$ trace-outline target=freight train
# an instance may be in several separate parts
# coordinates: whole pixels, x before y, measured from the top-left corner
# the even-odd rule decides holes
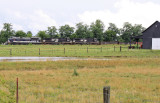
[[[95,38],[86,38],[88,39],[78,38],[73,39],[67,38],[46,38],[42,40],[41,38],[37,37],[30,37],[32,38],[26,37],[21,37],[23,38],[17,37],[12,37],[8,39],[7,44],[16,45],[23,45],[34,44],[38,44],[36,45],[41,44],[51,44],[55,45],[64,44],[72,44],[70,45],[75,44],[82,44],[80,45],[85,44],[99,44],[99,41]]]

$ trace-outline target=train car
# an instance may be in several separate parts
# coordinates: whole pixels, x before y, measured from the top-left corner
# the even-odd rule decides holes
[[[86,41],[88,45],[95,45],[99,44],[99,40],[98,42],[97,38],[87,38],[86,40],[88,41]]]
[[[43,44],[59,44],[58,40],[59,42],[59,39],[57,38],[47,38],[43,39]]]
[[[80,45],[85,44],[87,43],[87,40],[82,38],[76,38],[72,40],[72,44],[82,44]]]
[[[59,38],[58,41],[60,44],[72,44],[72,40],[69,38]]]
[[[38,37],[30,37],[32,38],[26,37],[21,37],[23,38],[17,37],[11,37],[10,39],[9,37],[7,44],[18,45],[22,45],[35,44],[41,44],[41,39]]]

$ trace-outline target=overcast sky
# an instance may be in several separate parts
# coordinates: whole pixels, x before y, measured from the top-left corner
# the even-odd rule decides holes
[[[87,24],[89,24],[97,19],[99,19],[103,21],[107,28],[109,22],[110,23],[115,23],[118,27],[122,27],[124,22],[129,22],[133,24],[141,24],[145,27],[147,27],[157,20],[160,20],[160,0],[0,0],[0,29],[2,29],[3,23],[10,23],[12,24],[14,29],[17,30],[31,31],[35,34],[40,30],[46,30],[48,26],[54,26],[58,27],[63,25],[68,24],[71,26],[75,26],[75,24],[79,22],[83,22]]]

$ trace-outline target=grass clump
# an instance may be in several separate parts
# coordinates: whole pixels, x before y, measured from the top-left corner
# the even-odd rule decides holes
[[[74,69],[73,75],[71,76],[79,76],[79,72],[78,74],[77,69]]]

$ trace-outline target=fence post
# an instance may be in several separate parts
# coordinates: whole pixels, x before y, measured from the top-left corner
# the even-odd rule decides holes
[[[103,89],[103,93],[104,103],[110,103],[110,86],[105,87]]]
[[[39,49],[39,57],[40,55],[40,47]]]
[[[64,49],[64,55],[65,53],[65,47]]]
[[[12,54],[12,49],[10,49],[10,57]]]
[[[114,47],[114,53],[115,51],[115,45]]]
[[[88,46],[87,48],[87,54],[88,52]]]
[[[120,53],[121,51],[121,45],[120,47]]]
[[[101,53],[102,51],[102,46],[101,48]]]
[[[18,103],[18,77],[17,79],[17,85],[16,96],[16,103]]]

